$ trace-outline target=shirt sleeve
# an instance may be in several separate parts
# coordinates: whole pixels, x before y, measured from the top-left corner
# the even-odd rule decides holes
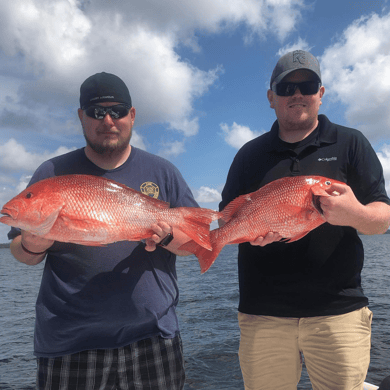
[[[382,166],[376,153],[367,139],[361,134],[357,137],[354,150],[354,154],[351,157],[352,164],[348,178],[348,183],[353,190],[355,195],[360,202],[365,205],[378,201],[390,204],[390,200],[386,192],[385,183]]]

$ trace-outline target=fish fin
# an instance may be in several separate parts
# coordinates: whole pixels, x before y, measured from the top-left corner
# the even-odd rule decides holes
[[[179,208],[183,217],[184,221],[177,227],[193,240],[201,246],[209,250],[213,249],[212,248],[209,235],[210,231],[210,223],[214,220],[218,219],[221,217],[220,213],[209,209],[201,208],[191,208],[183,207]]]
[[[214,262],[218,256],[220,252],[224,245],[214,245],[211,251],[206,249],[195,242],[195,241],[191,240],[179,247],[179,249],[193,253],[198,259],[201,271],[201,274],[205,273],[211,266]],[[211,241],[216,244],[219,242],[216,239],[218,235],[217,231],[218,229],[211,231]]]
[[[55,207],[55,211],[51,213],[47,214],[45,221],[41,224],[29,230],[32,233],[40,236],[44,236],[48,234],[57,220],[60,212],[63,207],[62,201],[59,207]]]
[[[137,191],[130,188],[127,189],[130,190],[133,192],[134,192],[136,197],[140,196],[148,206],[146,207],[155,207],[159,209],[166,209],[170,208],[170,204],[169,203],[159,199],[156,199],[150,196]]]
[[[97,229],[101,228],[102,229],[107,230],[107,223],[102,222],[97,220],[86,220],[70,218],[65,216],[60,216],[59,219],[61,219],[64,224],[70,229],[76,231],[82,232],[86,232],[91,231],[92,228]]]
[[[236,198],[227,205],[225,207],[221,212],[222,214],[222,218],[226,223],[230,220],[237,210],[238,210],[246,204],[252,201],[251,194],[246,194],[240,196]]]
[[[248,239],[244,237],[245,238],[241,237],[237,239],[229,242],[228,244],[230,245],[231,244],[239,244],[245,242],[250,242],[248,241],[252,239]]]
[[[149,199],[149,204],[150,202],[152,206],[162,209],[166,209],[170,208],[170,204],[167,202],[157,199],[151,197],[147,195],[144,196]]]

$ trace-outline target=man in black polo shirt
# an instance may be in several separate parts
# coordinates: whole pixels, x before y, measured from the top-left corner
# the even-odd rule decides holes
[[[361,270],[363,266],[363,246],[356,231],[366,234],[382,234],[390,225],[390,201],[386,194],[382,168],[375,152],[367,140],[359,131],[331,123],[326,116],[318,114],[325,88],[321,84],[321,75],[318,60],[308,52],[299,50],[287,54],[280,58],[272,74],[268,99],[278,118],[269,132],[247,143],[237,154],[230,169],[220,205],[221,210],[237,196],[254,191],[272,181],[286,176],[305,175],[321,175],[346,183],[332,187],[333,196],[321,198],[321,207],[328,222],[319,227],[297,242],[289,243],[278,242],[282,237],[276,232],[271,232],[253,242],[240,244],[238,257],[240,294],[239,317],[241,336],[239,355],[246,389],[294,389],[299,381],[302,364],[302,353],[314,389],[362,389],[369,364],[371,323],[372,314],[367,307],[368,301],[361,288]]]

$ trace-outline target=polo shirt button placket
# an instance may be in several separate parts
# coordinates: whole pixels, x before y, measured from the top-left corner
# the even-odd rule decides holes
[[[291,171],[294,176],[300,175],[300,169],[299,162],[299,158],[295,157],[297,158],[293,158],[293,161]]]

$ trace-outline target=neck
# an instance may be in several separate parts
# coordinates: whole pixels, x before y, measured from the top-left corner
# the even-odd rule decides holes
[[[279,121],[279,138],[286,142],[291,143],[295,143],[301,141],[307,137],[317,128],[318,124],[318,119],[316,119],[315,122],[304,125],[300,124],[297,125],[293,124],[281,124]]]
[[[88,144],[84,149],[87,158],[96,165],[101,168],[105,170],[111,170],[119,167],[125,163],[129,157],[131,152],[131,144],[122,152],[117,154],[112,153],[108,154],[102,154],[96,153]]]

